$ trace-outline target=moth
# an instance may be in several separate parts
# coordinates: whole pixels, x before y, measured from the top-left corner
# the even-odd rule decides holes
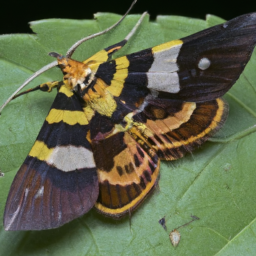
[[[158,180],[160,160],[172,161],[181,158],[184,154],[197,148],[222,127],[228,113],[228,105],[221,97],[228,91],[239,77],[250,58],[256,42],[256,13],[250,13],[233,19],[223,24],[215,26],[192,35],[118,58],[112,59],[112,54],[122,48],[136,31],[145,15],[143,15],[125,39],[98,52],[83,62],[73,60],[71,56],[75,49],[83,40],[72,47],[65,56],[55,53],[49,53],[58,60],[34,74],[33,78],[49,68],[57,65],[63,73],[63,80],[44,83],[32,90],[50,91],[56,87],[58,92],[34,145],[19,170],[11,186],[4,213],[4,226],[6,230],[40,230],[57,228],[85,214],[94,206],[101,213],[112,218],[119,218],[134,210],[154,188]]]

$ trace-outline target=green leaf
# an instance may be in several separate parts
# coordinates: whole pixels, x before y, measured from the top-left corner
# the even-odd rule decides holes
[[[161,163],[161,175],[158,187],[132,215],[131,221],[128,217],[118,221],[106,218],[92,210],[87,214],[58,229],[36,232],[6,232],[0,225],[0,255],[10,256],[19,255],[161,255],[255,255],[256,247],[255,235],[256,199],[255,173],[256,111],[256,57],[255,53],[238,81],[225,97],[230,106],[230,114],[223,128],[211,141],[206,143],[198,150],[178,161]],[[27,77],[43,66],[53,61],[47,54],[52,51],[64,54],[73,43],[85,36],[99,31],[111,25],[119,19],[119,14],[96,14],[97,20],[64,20],[54,19],[31,22],[31,28],[37,34],[27,35],[5,35],[0,37],[0,105],[4,102]],[[5,175],[0,178],[0,219],[2,219],[5,203],[11,183],[16,173],[32,146],[46,116],[55,95],[38,92],[34,92],[12,101],[4,110],[0,118],[0,169]],[[118,56],[133,52],[191,34],[221,22],[220,17],[208,16],[206,21],[174,16],[159,16],[155,23],[145,19],[141,27],[125,48],[118,52]],[[138,19],[139,15],[129,15],[120,26],[108,33],[83,44],[74,55],[74,59],[83,60],[100,50],[123,39],[133,27]],[[180,244],[175,248],[170,243],[169,234],[172,230],[190,221],[193,214],[201,219],[180,228],[181,238]],[[40,83],[62,78],[58,68],[44,73],[27,87],[32,87]],[[167,233],[158,222],[165,215]]]

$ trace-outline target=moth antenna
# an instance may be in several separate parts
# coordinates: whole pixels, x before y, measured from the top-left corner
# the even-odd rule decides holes
[[[37,71],[31,76],[16,90],[5,102],[1,107],[0,110],[0,115],[2,111],[5,107],[13,98],[17,93],[21,90],[30,82],[38,76],[48,70],[58,65],[58,62],[56,61],[53,62],[45,66],[44,67]]]
[[[128,41],[133,35],[138,28],[141,24],[144,18],[148,13],[146,12],[144,12],[141,16],[137,23],[136,24],[130,32],[125,38],[125,40],[126,40]]]
[[[129,9],[127,11],[121,18],[120,20],[110,27],[105,30],[102,31],[91,35],[87,37],[81,39],[74,44],[70,47],[66,54],[66,57],[70,58],[78,46],[79,46],[84,42],[91,39],[106,33],[121,23],[123,20],[128,14],[137,1],[138,0],[134,0],[131,5]]]

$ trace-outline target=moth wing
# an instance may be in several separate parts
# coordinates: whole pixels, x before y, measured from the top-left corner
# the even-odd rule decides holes
[[[198,102],[212,100],[220,97],[228,91],[240,76],[250,58],[256,43],[256,13],[252,13],[237,17],[223,24],[215,26],[182,39],[183,43],[178,56],[177,61],[179,68],[178,74],[180,83],[180,90],[174,98],[179,99]]]
[[[136,114],[132,117],[132,126],[125,132],[120,132],[124,124],[114,124],[113,117],[105,117],[95,113],[90,123],[90,136],[95,162],[97,167],[99,183],[99,197],[95,205],[97,210],[106,215],[116,218],[120,217],[136,208],[144,199],[155,186],[159,172],[159,159],[174,160],[183,156],[186,152],[190,152],[199,146],[210,136],[220,128],[224,122],[227,115],[228,109],[225,103],[222,99],[218,99],[203,103],[187,102],[182,102],[173,100],[153,99],[149,100],[143,111]]]
[[[90,143],[85,139],[88,131],[88,122],[85,117],[81,104],[75,96],[62,86],[54,101],[50,111],[33,147],[18,172],[11,186],[6,204],[4,216],[4,226],[6,230],[39,230],[56,228],[82,215],[92,208],[96,201],[99,193],[97,174]]]
[[[95,205],[97,210],[106,215],[116,218],[120,217],[133,210],[143,201],[146,196],[155,186],[159,172],[160,161],[155,151],[150,148],[144,138],[138,134],[137,135],[126,132],[119,132],[115,133],[115,127],[120,126],[114,124],[111,120],[99,115],[94,115],[91,125],[91,132],[92,146],[95,162],[97,167],[99,183],[99,197]],[[94,129],[94,125],[100,128],[98,129]],[[101,126],[97,125],[101,122]]]
[[[100,78],[108,85],[107,90],[114,96],[134,109],[141,105],[148,95],[152,95],[161,98],[179,100],[191,102],[197,102],[210,101],[220,97],[227,92],[239,77],[250,58],[256,43],[256,12],[238,17],[223,24],[215,26],[179,40],[170,41],[161,45],[124,56],[108,62],[103,63],[97,68],[96,77]]]
[[[182,102],[173,100],[161,99],[154,99],[150,100],[144,110],[133,117],[134,121],[144,124],[151,131],[147,137],[149,144],[156,152],[160,159],[167,160],[174,160],[183,157],[184,154],[197,148],[210,137],[221,128],[225,121],[228,113],[228,105],[220,98],[210,101],[198,103],[192,102]]]

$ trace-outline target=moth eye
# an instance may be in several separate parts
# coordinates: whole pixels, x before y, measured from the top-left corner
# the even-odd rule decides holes
[[[211,64],[210,60],[207,58],[204,58],[200,59],[200,60],[198,64],[198,68],[202,70],[205,70],[209,68]]]

